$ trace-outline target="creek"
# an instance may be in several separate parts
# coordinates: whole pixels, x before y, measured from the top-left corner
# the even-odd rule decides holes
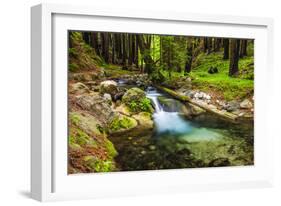
[[[191,108],[170,96],[158,91],[152,87],[147,87],[146,96],[152,101],[155,109],[153,116],[154,126],[154,130],[135,135],[133,134],[128,135],[124,134],[110,139],[114,144],[118,152],[116,159],[119,168],[123,171],[141,170],[164,169],[194,168],[220,166],[233,166],[254,165],[253,146],[253,124],[233,124],[217,118],[209,113],[205,113],[195,117],[190,117],[189,112]]]

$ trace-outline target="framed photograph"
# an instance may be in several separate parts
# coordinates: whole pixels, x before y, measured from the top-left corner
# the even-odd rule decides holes
[[[31,8],[32,72],[32,110],[31,193],[33,198],[42,201],[77,199],[158,193],[220,190],[272,186],[273,133],[269,128],[272,111],[268,109],[272,103],[270,95],[264,96],[274,86],[270,80],[273,75],[272,58],[272,35],[273,21],[267,18],[242,17],[165,12],[132,11],[49,4],[42,4]]]

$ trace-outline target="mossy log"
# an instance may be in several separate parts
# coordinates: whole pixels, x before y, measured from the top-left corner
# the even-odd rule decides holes
[[[174,91],[165,87],[161,86],[155,85],[156,88],[172,96],[176,99],[186,103],[186,102],[193,105],[197,106],[205,110],[206,111],[218,116],[219,117],[232,122],[236,124],[239,120],[239,116],[232,113],[226,111],[222,111],[218,109],[209,107],[208,105],[202,104],[199,103],[186,96],[181,95]]]

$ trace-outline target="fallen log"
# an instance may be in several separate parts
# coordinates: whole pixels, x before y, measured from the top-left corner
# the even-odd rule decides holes
[[[185,103],[188,103],[199,107],[205,110],[206,111],[218,116],[219,117],[232,122],[234,123],[238,123],[239,119],[239,116],[232,113],[226,111],[222,111],[216,108],[210,107],[209,105],[205,104],[201,104],[193,100],[187,96],[181,95],[174,91],[168,88],[162,86],[156,85],[154,85],[156,88],[170,95],[176,99]]]

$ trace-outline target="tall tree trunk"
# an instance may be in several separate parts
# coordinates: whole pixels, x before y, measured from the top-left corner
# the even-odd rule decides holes
[[[150,53],[151,48],[151,35],[146,35],[146,37],[145,39],[144,35],[138,35],[138,42],[141,54],[145,64],[144,72],[148,73],[152,73],[153,69],[153,60]]]
[[[83,40],[84,40],[86,44],[90,45],[90,32],[82,32],[83,36]]]
[[[72,32],[70,30],[68,33],[68,42],[69,48],[73,48],[72,36]]]
[[[92,46],[94,49],[96,53],[96,54],[100,56],[100,53],[98,41],[98,33],[94,32],[93,32],[91,36],[91,42]]]
[[[192,62],[193,42],[192,44],[193,39],[190,37],[188,37],[187,42],[187,56],[185,66],[185,73],[190,73],[191,71]]]
[[[111,63],[114,64],[115,64],[115,43],[114,34],[111,33],[110,36],[111,50]]]
[[[128,54],[129,52],[128,59],[128,64],[131,65],[133,64],[133,60],[132,45],[132,34],[128,34]]]
[[[135,35],[135,62],[137,69],[139,66],[139,53],[138,48],[139,48],[138,44],[137,35]]]
[[[220,50],[221,44],[221,39],[219,38],[214,38],[214,51],[217,52]]]
[[[102,55],[104,59],[105,62],[108,63],[109,63],[109,34],[105,32],[103,33],[102,34]]]
[[[238,68],[239,56],[240,44],[240,40],[238,39],[231,39],[230,42],[230,57],[229,72],[229,76],[233,76],[238,74],[239,69]]]
[[[136,64],[135,55],[135,35],[133,34],[131,34],[131,49],[132,57],[131,55],[132,60],[131,58],[132,64],[136,65],[134,64]]]
[[[223,59],[226,59],[224,60],[229,59],[229,39],[225,39],[227,38],[223,39],[223,44],[224,50]]]
[[[241,43],[240,48],[240,58],[244,58],[242,57],[247,56],[247,40],[241,40],[241,41],[240,45]]]
[[[127,60],[126,62],[127,58],[126,43],[126,34],[122,34],[122,62],[123,66],[126,66],[127,64]]]

